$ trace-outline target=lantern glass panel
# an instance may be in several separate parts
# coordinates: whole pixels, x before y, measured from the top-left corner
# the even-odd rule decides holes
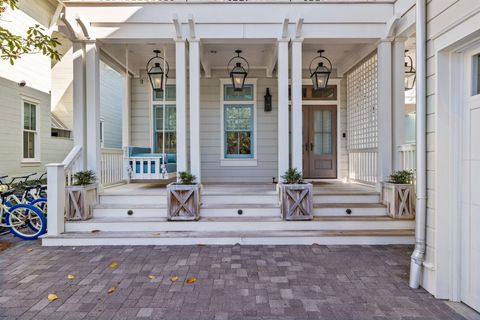
[[[232,80],[232,84],[234,88],[234,91],[242,91],[243,89],[245,80],[247,76],[247,73],[240,63],[237,63],[230,73],[231,78]]]
[[[154,91],[163,91],[163,86],[164,74],[163,70],[157,62],[155,66],[150,69],[148,73],[152,87]]]

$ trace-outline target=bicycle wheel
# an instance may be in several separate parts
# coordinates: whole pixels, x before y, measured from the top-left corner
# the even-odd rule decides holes
[[[45,217],[47,217],[47,198],[39,198],[33,201],[29,204],[41,210]]]
[[[42,212],[37,208],[33,206],[25,204],[20,204],[14,206],[10,208],[6,216],[6,221],[7,225],[10,229],[11,233],[23,239],[30,240],[37,239],[41,235],[45,233],[47,225],[46,219]]]

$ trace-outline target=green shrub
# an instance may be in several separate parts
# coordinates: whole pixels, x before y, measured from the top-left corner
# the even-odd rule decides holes
[[[288,184],[302,184],[304,183],[302,173],[300,172],[295,168],[290,168],[285,172],[286,173],[280,177],[283,179],[283,183]]]
[[[96,175],[94,171],[90,170],[86,170],[84,171],[80,171],[74,174],[74,181],[75,181],[74,185],[80,186],[79,185],[83,186],[95,183],[96,181]]]
[[[402,170],[398,171],[394,171],[390,176],[390,182],[397,184],[412,184],[413,182],[414,175],[413,171],[409,170]]]
[[[184,171],[182,172],[178,172],[178,183],[186,185],[191,185],[195,183],[194,181],[196,180],[196,176],[188,172]]]

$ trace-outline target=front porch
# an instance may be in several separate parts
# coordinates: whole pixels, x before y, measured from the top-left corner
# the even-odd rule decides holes
[[[213,244],[219,245],[236,244],[252,245],[261,244],[414,244],[414,220],[395,220],[387,216],[386,206],[380,203],[380,194],[372,187],[337,181],[316,181],[314,185],[314,219],[310,221],[283,221],[280,215],[279,198],[276,185],[263,183],[233,184],[207,183],[202,186],[200,221],[167,221],[167,204],[165,183],[134,183],[105,188],[99,197],[99,202],[94,208],[92,219],[78,222],[69,221],[65,222],[65,232],[60,235],[47,237],[42,240],[45,246],[62,245],[172,245]]]

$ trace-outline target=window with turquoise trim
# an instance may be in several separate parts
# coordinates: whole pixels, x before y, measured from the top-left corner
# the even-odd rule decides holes
[[[253,104],[224,104],[224,128],[225,154],[225,158],[253,158],[253,132],[254,134],[253,125]]]
[[[164,92],[156,91],[153,91],[153,100],[156,101],[163,101],[163,95],[165,91],[166,92],[165,99],[165,101],[176,101],[176,86],[174,85],[166,85]]]
[[[242,91],[234,91],[234,89],[232,85],[224,85],[224,101],[253,101],[254,95],[254,86],[251,84],[245,84]]]
[[[176,153],[176,105],[165,105],[165,153]],[[163,153],[163,140],[164,136],[163,131],[163,111],[164,105],[154,105],[154,135],[155,153]]]

